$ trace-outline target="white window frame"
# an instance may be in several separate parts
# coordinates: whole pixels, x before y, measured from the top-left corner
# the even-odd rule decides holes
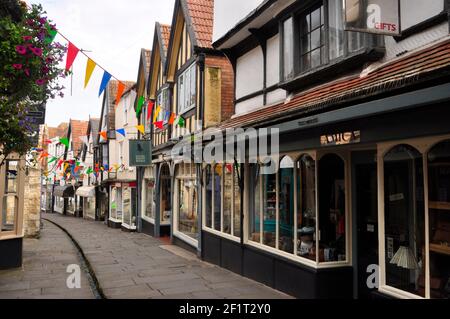
[[[401,140],[377,144],[378,193],[379,252],[379,292],[398,298],[405,299],[430,299],[430,255],[429,210],[429,202],[428,195],[429,191],[428,184],[428,154],[435,145],[450,139],[450,135],[443,135],[439,136]],[[424,194],[424,199],[425,205],[424,209],[425,219],[425,230],[424,234],[425,238],[425,298],[387,285],[386,282],[386,260],[385,255],[386,251],[385,238],[385,210],[384,170],[384,158],[387,153],[395,147],[400,145],[409,145],[419,151],[423,158]]]
[[[197,66],[195,62],[188,66],[185,71],[178,76],[177,85],[177,109],[179,114],[181,115],[195,108],[197,103]],[[190,87],[189,88],[189,100],[194,92],[195,100],[192,104],[192,100],[187,106],[186,99],[187,101],[186,92],[186,86]],[[195,83],[195,88],[193,93],[191,85],[193,83]],[[192,82],[191,77],[193,74],[195,77],[195,82]],[[187,75],[189,75],[188,82],[186,80]],[[181,79],[183,79],[183,84],[181,84]]]
[[[207,213],[206,208],[206,192],[207,178],[206,174],[203,174],[202,201],[202,226],[203,230],[216,235],[236,242],[240,242],[240,237],[235,236],[234,222],[235,212],[235,199],[237,195],[241,195],[235,193],[236,187],[235,183],[235,179],[237,172],[234,164],[226,163],[227,164],[215,163],[213,164],[209,164],[204,166],[204,172],[211,165],[211,174],[214,181],[215,174],[215,169],[216,165],[223,165],[223,169],[226,169],[226,165],[232,165],[232,179],[231,192],[232,196],[231,211],[231,221],[230,219],[231,227],[231,234],[226,233],[223,231],[224,221],[224,213],[225,181],[224,174],[222,174],[221,181],[221,210],[220,214],[221,222],[220,220],[221,229],[220,231],[216,230],[212,227],[208,227],[206,224],[206,217]],[[214,194],[215,188],[215,181],[212,184],[212,195],[211,206],[212,208],[210,213],[212,222],[211,226],[215,225],[214,224],[214,204],[215,198]]]
[[[153,192],[153,196],[157,195],[156,194],[156,186],[155,171],[155,167],[151,166],[146,169],[149,173],[147,177],[146,175],[142,182],[142,190],[141,194],[142,198],[141,209],[143,213],[141,214],[141,218],[146,221],[150,223],[155,224],[155,219],[150,217],[146,216],[147,203],[147,185],[149,181],[154,181],[155,183],[154,191]],[[156,211],[155,212],[155,217],[156,215]],[[155,209],[156,210],[156,206]]]
[[[302,156],[307,155],[311,157],[315,162],[315,177],[316,199],[316,261],[311,260],[297,255],[298,249],[297,245],[298,209],[297,169],[294,169],[294,179],[296,187],[294,187],[294,253],[292,254],[282,251],[278,249],[279,242],[278,238],[279,230],[279,172],[276,173],[277,194],[276,231],[276,248],[271,247],[263,244],[263,218],[262,175],[258,175],[259,181],[260,211],[260,243],[249,240],[250,229],[249,218],[244,222],[244,244],[254,247],[288,259],[300,264],[316,269],[324,269],[348,267],[352,265],[352,237],[351,232],[352,228],[351,219],[352,214],[351,197],[351,167],[350,152],[334,150],[314,150],[281,154],[278,159],[279,163],[284,157],[288,156],[294,161],[295,167]],[[346,260],[333,262],[319,262],[320,243],[319,204],[318,192],[319,162],[321,158],[329,154],[334,154],[340,157],[344,162],[345,172],[345,176],[346,234]],[[247,192],[247,198],[254,199],[249,197]],[[261,165],[262,161],[257,164]],[[248,210],[248,204],[246,209]]]
[[[167,110],[168,111],[170,111],[170,102],[169,89],[170,88],[166,87],[160,90],[157,97],[157,106],[160,106],[161,110],[159,114],[158,115],[157,121],[163,121],[164,124],[167,124],[169,119],[165,118]]]

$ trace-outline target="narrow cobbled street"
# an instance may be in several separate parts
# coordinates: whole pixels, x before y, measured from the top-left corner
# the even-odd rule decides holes
[[[25,240],[23,269],[4,271],[0,271],[0,298],[98,298],[97,292],[103,293],[104,297],[110,299],[138,299],[157,298],[180,299],[224,299],[233,298],[256,299],[289,298],[289,296],[220,268],[200,261],[195,255],[180,248],[143,234],[128,233],[108,228],[102,223],[67,217],[55,214],[43,214],[43,227],[40,240],[30,239]],[[82,267],[81,289],[67,289],[66,280],[70,274],[65,271],[69,264],[82,264],[83,259],[68,235],[54,224],[59,225],[77,242],[98,281],[98,285],[93,285],[93,280],[89,280],[87,267]]]

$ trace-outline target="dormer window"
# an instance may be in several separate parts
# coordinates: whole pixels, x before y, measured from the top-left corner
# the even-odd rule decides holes
[[[349,32],[344,31],[343,11],[343,7],[342,1],[329,0],[317,1],[313,6],[303,7],[296,11],[290,14],[290,16],[283,20],[280,27],[282,35],[282,59],[281,63],[284,82],[289,81],[297,77],[332,64],[339,61],[343,60],[364,48],[365,44],[365,35],[361,33]]]

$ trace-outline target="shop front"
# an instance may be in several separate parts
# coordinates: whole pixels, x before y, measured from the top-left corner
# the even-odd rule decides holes
[[[172,212],[171,205],[172,196],[171,185],[170,163],[160,163],[146,169],[146,173],[144,177],[142,188],[142,228],[143,232],[156,237],[170,236],[170,225]]]
[[[450,220],[448,215],[450,198],[450,130],[447,119],[450,115],[450,110],[441,102],[392,112],[361,115],[354,119],[349,116],[350,108],[302,119],[300,129],[297,121],[276,125],[280,130],[280,153],[268,158],[260,158],[258,163],[247,163],[244,168],[243,215],[243,234],[234,233],[229,220],[236,213],[239,188],[233,187],[233,165],[206,166],[204,170],[203,206],[202,256],[206,260],[300,298],[371,298],[382,297],[405,298],[448,298],[450,294]],[[268,173],[265,167],[276,165],[276,172]],[[341,120],[329,120],[339,118],[340,114],[346,114]],[[226,198],[231,197],[236,199],[230,203]]]
[[[120,228],[125,231],[133,232],[137,230],[136,220],[137,198],[136,182],[122,183],[111,183],[110,190],[110,215],[108,221],[109,228]]]
[[[96,220],[96,187],[84,186],[85,187],[80,187],[76,192],[77,197],[81,198],[82,208],[82,214],[78,217],[81,217],[92,220]]]
[[[74,215],[75,209],[75,188],[71,185],[67,185],[65,186],[55,186],[54,191],[54,200],[55,198],[54,207],[54,211],[63,215],[70,214]]]

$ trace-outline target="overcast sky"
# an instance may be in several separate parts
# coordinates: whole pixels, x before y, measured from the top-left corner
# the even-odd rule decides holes
[[[141,48],[151,49],[154,32],[154,25],[156,21],[168,24],[172,23],[172,16],[174,0],[47,0],[29,0],[28,3],[41,3],[48,14],[48,17],[56,23],[58,30],[67,37],[78,47],[92,52],[87,54],[95,61],[100,64],[119,79],[136,81]],[[90,117],[100,117],[101,99],[97,97],[103,71],[96,69],[86,90],[83,90],[86,64],[86,59],[83,55],[79,54],[74,64],[74,70],[72,90],[72,97],[70,90],[70,79],[64,80],[65,90],[65,98],[58,98],[48,103],[47,107],[46,122],[51,126],[55,126],[70,119],[86,120]],[[56,41],[65,42],[58,36]]]

